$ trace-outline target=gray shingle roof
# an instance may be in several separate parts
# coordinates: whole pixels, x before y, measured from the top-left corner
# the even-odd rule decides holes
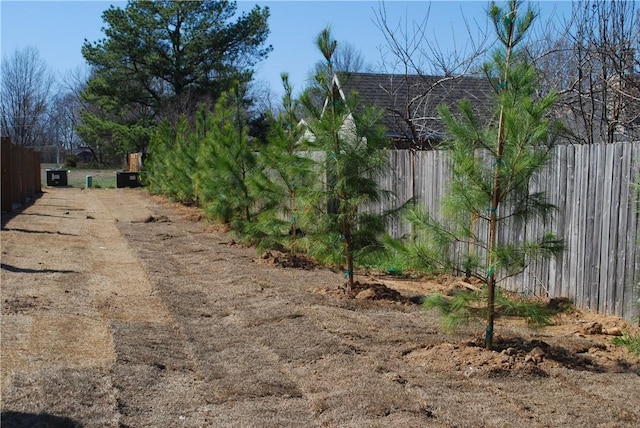
[[[397,147],[429,148],[442,139],[445,129],[438,115],[437,106],[444,102],[455,112],[455,107],[459,101],[468,98],[481,117],[489,117],[491,101],[495,93],[487,79],[467,76],[454,77],[360,73],[350,73],[337,76],[345,95],[355,91],[361,102],[382,109],[385,113],[384,122],[388,129],[388,134],[395,139]]]

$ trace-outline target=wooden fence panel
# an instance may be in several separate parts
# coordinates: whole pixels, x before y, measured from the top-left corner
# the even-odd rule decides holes
[[[411,197],[412,179],[410,159],[406,152],[396,151],[391,151],[388,156],[386,172],[381,178],[379,182],[380,188],[385,194],[379,204],[375,204],[370,208],[371,212],[380,213],[393,211],[399,209]],[[409,233],[409,226],[398,216],[394,216],[390,220],[387,226],[387,231],[394,236],[403,236]]]
[[[615,313],[616,301],[618,296],[616,292],[618,282],[616,264],[619,262],[616,257],[617,253],[618,241],[620,237],[619,230],[619,221],[622,214],[620,208],[620,195],[621,187],[612,185],[611,192],[611,200],[609,205],[602,208],[609,211],[609,221],[610,233],[608,249],[606,289],[604,304],[599,306],[599,311],[607,313]],[[621,145],[614,145],[615,150],[612,153],[612,161],[611,170],[612,174],[611,183],[621,183]]]
[[[567,147],[572,146],[558,146],[555,153],[553,165],[555,174],[558,179],[558,184],[551,194],[549,192],[550,200],[556,207],[562,206],[566,208],[568,192],[567,186],[569,182],[567,169],[568,161]],[[553,259],[557,266],[555,276],[550,279],[549,290],[549,294],[555,296],[569,296],[569,284],[564,279],[566,256],[566,250],[562,255]],[[555,232],[563,236],[566,229],[566,216],[556,213],[555,222],[556,227]]]
[[[9,139],[3,138],[1,142],[2,174],[2,212],[11,212],[15,206],[24,204],[41,191],[41,175],[39,154],[32,150],[22,147],[15,146],[10,143]]]
[[[616,261],[615,268],[616,281],[614,290],[615,298],[614,307],[610,310],[615,313],[622,313],[623,310],[625,290],[628,278],[626,278],[626,261],[627,257],[626,248],[626,236],[628,229],[628,221],[630,204],[629,196],[633,186],[619,186],[619,193],[618,215],[617,241],[616,252],[612,254]],[[626,182],[633,183],[633,179],[630,180],[631,165],[632,159],[631,146],[627,146],[621,145],[619,155],[620,174],[619,178],[620,182]]]
[[[640,270],[639,195],[640,191],[635,185],[640,173],[640,142],[603,145],[562,145],[554,148],[552,160],[532,183],[531,191],[546,191],[548,201],[558,208],[551,221],[533,221],[523,226],[512,221],[500,233],[499,239],[516,241],[537,238],[547,230],[565,239],[566,252],[552,260],[535,262],[520,274],[499,283],[505,288],[519,292],[554,297],[567,297],[581,307],[637,321],[640,293],[639,274]],[[441,211],[442,201],[448,190],[452,172],[447,153],[443,151],[390,151],[387,172],[379,179],[381,188],[393,193],[392,197],[364,208],[376,212],[397,208],[413,197],[418,205],[439,221],[445,220]],[[387,232],[397,239],[411,234],[411,226],[399,218],[389,223]],[[474,224],[477,234],[485,243],[488,239],[488,221],[481,219]],[[469,250],[468,244],[459,244],[451,250],[461,260]],[[486,251],[475,249],[477,257],[486,257]],[[309,154],[317,161],[322,159],[322,154]]]
[[[637,282],[640,265],[640,251],[638,247],[638,189],[634,187],[640,168],[640,142],[603,145],[561,145],[554,149],[552,161],[532,185],[532,191],[545,191],[549,201],[558,208],[552,220],[545,223],[541,220],[528,223],[525,227],[511,223],[509,228],[501,232],[500,239],[532,239],[549,230],[565,239],[566,250],[562,255],[551,261],[532,263],[523,273],[505,281],[502,285],[511,290],[553,297],[568,297],[578,305],[595,311],[627,317],[637,317],[637,304],[640,292]],[[443,220],[440,207],[451,177],[451,170],[446,151],[426,151],[413,154],[407,151],[394,151],[389,156],[389,172],[381,182],[382,188],[396,192],[395,205],[402,204],[413,195],[418,203],[436,219]],[[409,226],[395,223],[387,231],[397,239],[410,231]],[[478,235],[486,240],[488,232],[486,221],[477,221]],[[460,255],[468,250],[463,245],[455,249]]]
[[[11,162],[11,156],[10,152],[11,146],[9,139],[3,138],[1,140],[1,183],[1,212],[10,212],[12,209],[13,200],[12,195],[12,177],[10,168]]]
[[[565,185],[566,196],[563,207],[557,207],[560,209],[559,216],[564,216],[565,220],[564,230],[562,235],[565,239],[566,249],[563,255],[563,274],[560,280],[564,285],[564,292],[566,296],[572,295],[575,296],[575,287],[572,291],[572,276],[573,272],[572,267],[572,249],[574,246],[572,239],[573,235],[573,225],[575,224],[574,209],[574,200],[576,161],[576,147],[570,145],[565,152],[567,163],[566,165],[567,173]]]
[[[18,147],[13,146],[10,152],[11,172],[13,177],[11,181],[12,184],[11,193],[14,204],[22,205],[27,200],[23,188],[23,180],[22,157],[22,150]]]

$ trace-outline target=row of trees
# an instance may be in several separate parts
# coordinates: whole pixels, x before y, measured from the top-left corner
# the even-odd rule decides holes
[[[380,125],[382,113],[359,104],[356,93],[343,98],[333,83],[334,73],[359,62],[336,55],[338,44],[325,29],[316,42],[323,59],[316,65],[312,85],[295,101],[288,80],[284,75],[285,97],[277,111],[264,111],[256,125],[249,88],[253,66],[268,54],[268,9],[257,7],[233,20],[237,5],[226,1],[182,2],[131,1],[124,9],[112,7],[104,13],[106,39],[83,45],[83,54],[92,69],[88,79],[74,88],[73,95],[59,98],[79,107],[71,109],[71,138],[81,137],[100,161],[132,151],[149,151],[149,188],[185,203],[200,205],[211,217],[229,224],[242,236],[263,246],[306,252],[322,260],[344,267],[348,287],[353,285],[354,264],[360,254],[381,251],[380,235],[386,216],[364,213],[362,207],[382,196],[375,179],[384,166],[385,131]],[[550,118],[561,117],[574,127],[566,135],[585,142],[614,141],[619,135],[633,135],[637,111],[637,66],[638,26],[633,24],[638,8],[624,1],[577,4],[572,23],[560,39],[545,39],[536,45],[526,39],[535,15],[531,10],[521,15],[522,3],[512,0],[505,11],[493,5],[489,15],[502,50],[494,51],[484,66],[478,66],[478,59],[485,58],[485,42],[476,44],[468,55],[450,56],[438,50],[438,45],[423,39],[427,19],[414,28],[415,35],[389,24],[382,5],[377,14],[378,23],[403,74],[423,75],[438,68],[445,81],[473,71],[488,77],[496,91],[496,109],[487,126],[474,115],[471,103],[462,103],[455,114],[445,109],[439,112],[451,138],[444,146],[450,151],[455,173],[447,206],[454,221],[440,225],[416,212],[411,214],[418,232],[412,243],[395,245],[403,255],[415,255],[432,267],[461,266],[487,285],[487,346],[491,348],[498,276],[512,275],[536,257],[555,255],[563,244],[549,233],[527,243],[502,243],[496,238],[505,223],[552,212],[542,194],[529,194],[531,176],[544,164],[558,127]],[[31,146],[39,140],[50,90],[45,71],[37,62],[7,62],[7,71],[22,69],[23,73],[3,72],[2,129],[10,129],[18,143]],[[472,249],[464,260],[447,260],[448,250],[454,242],[467,242]],[[406,123],[432,113],[406,107],[396,109]],[[490,234],[486,241],[477,233],[477,222],[486,222]],[[565,67],[564,82],[553,81],[551,71]],[[49,113],[49,124],[65,125],[64,114],[56,119]],[[427,105],[419,97],[429,97],[429,88],[413,100],[416,106]],[[28,85],[41,89],[36,97]],[[451,307],[450,302],[437,301],[437,305]],[[61,132],[55,138],[58,142],[67,135]]]
[[[298,100],[293,98],[293,89],[286,74],[282,76],[284,91],[280,113],[270,117],[270,125],[266,144],[252,144],[249,135],[244,105],[245,93],[241,84],[222,94],[211,113],[204,105],[197,114],[195,128],[191,127],[185,115],[179,120],[177,129],[166,119],[151,140],[148,177],[150,190],[167,195],[184,203],[198,204],[210,217],[230,225],[238,235],[262,248],[279,248],[296,254],[302,251],[327,263],[343,267],[348,286],[353,286],[354,259],[364,251],[371,252],[381,248],[380,236],[384,228],[384,216],[363,213],[360,207],[381,197],[376,180],[384,167],[386,143],[385,130],[380,124],[381,111],[359,105],[353,93],[343,99],[334,83],[333,62],[337,44],[327,28],[318,37],[317,44],[326,65],[317,69],[313,83]],[[300,111],[304,112],[306,126],[300,127]]]
[[[184,203],[198,204],[214,219],[229,224],[238,235],[265,248],[279,248],[295,253],[302,251],[320,260],[343,268],[348,291],[354,284],[354,269],[361,256],[390,251],[381,243],[386,220],[391,213],[373,214],[362,208],[386,196],[376,180],[384,170],[388,142],[380,111],[359,103],[356,93],[342,94],[334,78],[333,60],[338,44],[325,29],[316,40],[323,61],[317,66],[312,86],[296,101],[287,77],[283,75],[284,95],[280,115],[272,117],[266,144],[250,144],[244,106],[244,93],[241,84],[222,94],[211,113],[204,105],[197,114],[194,128],[183,115],[176,128],[166,119],[151,140],[148,184],[152,191],[163,193]],[[447,221],[443,224],[416,210],[408,210],[416,231],[411,239],[392,243],[400,258],[414,258],[413,263],[431,270],[462,268],[486,285],[482,292],[462,293],[452,299],[437,295],[426,303],[443,309],[452,319],[465,320],[483,313],[487,318],[486,347],[492,348],[494,319],[502,313],[526,316],[542,323],[549,315],[540,305],[518,304],[503,298],[497,287],[498,281],[522,271],[531,261],[556,255],[563,250],[562,240],[548,232],[527,242],[502,242],[498,237],[507,225],[541,215],[544,219],[554,212],[542,193],[530,193],[530,184],[535,174],[545,165],[562,126],[552,121],[552,107],[559,97],[555,91],[540,97],[538,72],[519,48],[535,18],[534,11],[520,12],[518,0],[511,0],[505,10],[493,4],[490,15],[502,46],[494,52],[483,68],[496,91],[490,121],[479,119],[469,101],[462,101],[455,113],[444,107],[438,112],[446,124],[449,136],[445,144],[455,173],[444,205]],[[468,244],[469,252],[463,258],[449,250],[460,241]],[[302,126],[296,112],[301,111],[305,119]],[[489,230],[487,239],[479,230]],[[478,303],[486,298],[486,307]]]

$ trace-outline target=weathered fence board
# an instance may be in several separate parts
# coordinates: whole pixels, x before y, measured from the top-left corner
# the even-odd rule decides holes
[[[587,211],[587,220],[585,230],[585,242],[588,242],[594,248],[600,250],[603,241],[602,228],[597,226],[596,218],[597,212],[603,207],[604,193],[604,186],[605,180],[595,180],[588,188],[588,193],[587,200],[589,203],[589,208]],[[585,289],[588,288],[586,295],[587,301],[581,303],[588,306],[592,296],[597,297],[599,280],[595,280],[599,274],[598,270],[600,253],[596,254],[590,252],[585,255],[585,276],[588,280],[585,284]],[[597,162],[602,153],[599,147],[592,147],[596,152],[594,156],[590,156],[588,173],[590,177],[604,177],[603,162]]]
[[[631,186],[620,187],[619,201],[619,217],[617,251],[614,255],[617,261],[616,267],[616,298],[614,312],[624,312],[624,287],[627,282],[625,278],[626,262],[626,233],[628,230],[628,224],[629,208],[633,208],[629,206],[629,195],[631,190]],[[619,162],[621,171],[620,176],[620,182],[629,182],[630,176],[631,158],[632,156],[623,145],[621,149]],[[631,178],[631,182],[635,181]]]

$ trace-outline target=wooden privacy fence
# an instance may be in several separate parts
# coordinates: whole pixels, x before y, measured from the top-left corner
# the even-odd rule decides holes
[[[1,209],[3,213],[12,211],[15,207],[26,203],[29,199],[34,197],[41,192],[41,170],[39,153],[29,149],[11,144],[9,138],[1,138],[1,176],[2,180],[1,189]]]
[[[530,222],[525,226],[507,228],[498,239],[518,240],[535,238],[544,231],[551,231],[564,238],[567,248],[563,255],[551,261],[533,263],[523,273],[504,281],[501,285],[511,290],[550,297],[568,297],[578,306],[602,313],[611,314],[637,321],[640,302],[640,249],[638,189],[635,184],[640,172],[640,142],[603,145],[564,145],[555,147],[552,161],[533,183],[532,191],[545,191],[549,202],[558,208],[554,218],[545,225],[541,220]],[[407,151],[392,151],[389,155],[389,169],[380,182],[383,189],[391,191],[394,196],[389,200],[368,208],[376,212],[396,207],[412,197],[436,218],[441,219],[439,212],[440,202],[447,189],[451,171],[446,151],[424,151],[413,154]],[[394,219],[388,227],[388,232],[396,238],[410,233],[410,226],[401,219]],[[480,236],[486,235],[487,231],[479,230]],[[468,251],[464,247],[456,251]]]

